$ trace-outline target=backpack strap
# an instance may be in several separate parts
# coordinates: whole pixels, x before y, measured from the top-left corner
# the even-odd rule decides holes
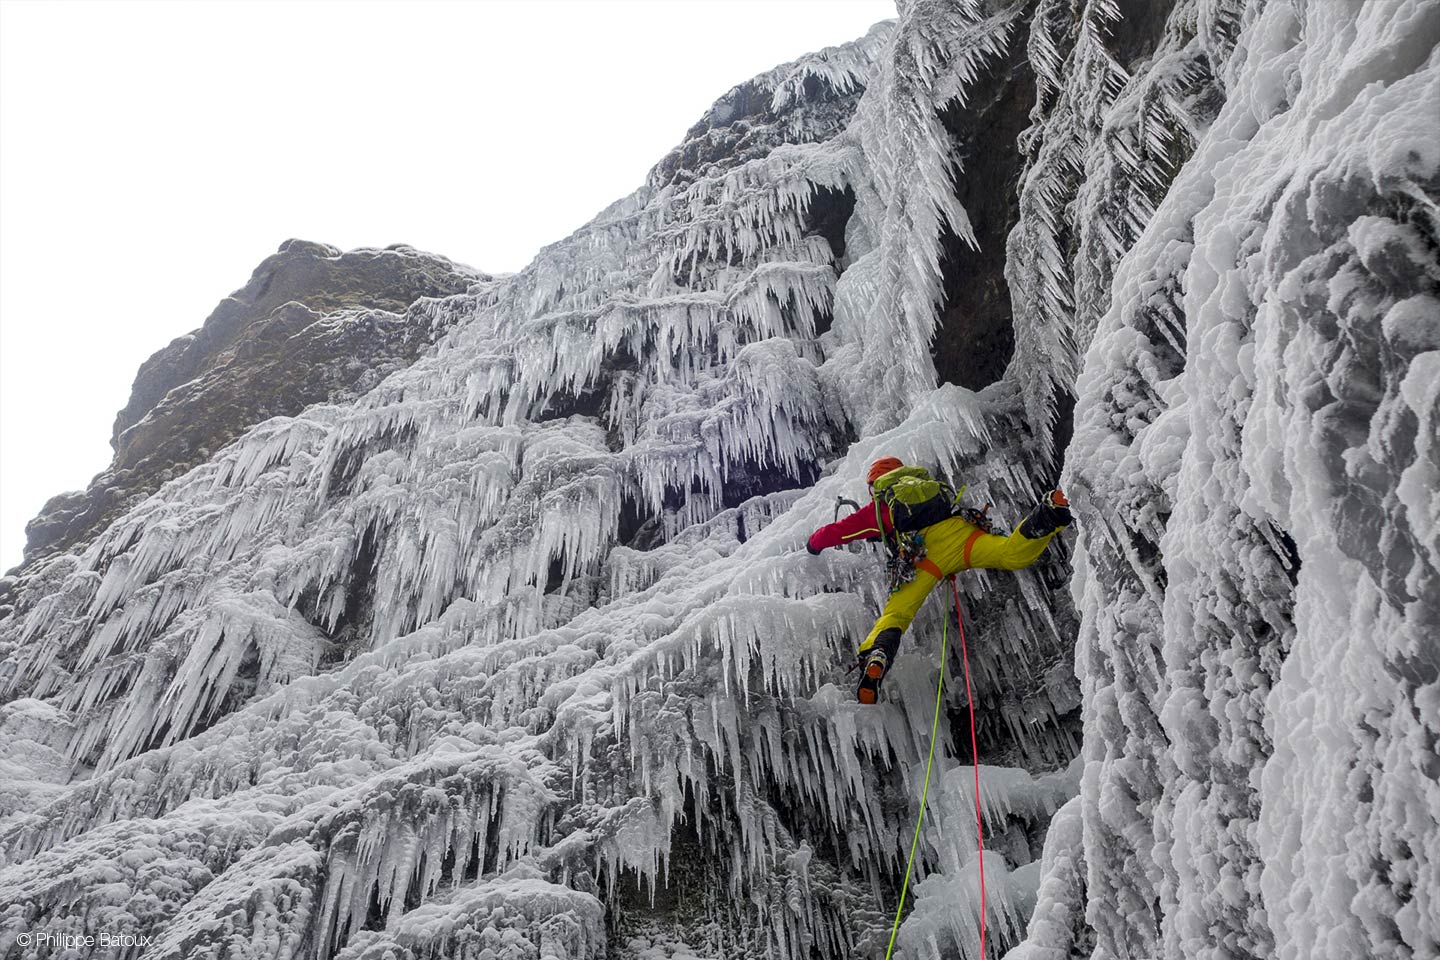
[[[885,526],[881,512],[881,505],[879,495],[871,497],[875,507],[876,525],[880,533],[881,540],[885,547],[887,552],[893,556],[898,550],[898,545],[892,545],[890,538],[886,532]]]

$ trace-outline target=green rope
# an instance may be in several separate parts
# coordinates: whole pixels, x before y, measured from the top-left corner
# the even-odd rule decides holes
[[[884,960],[890,960],[897,936],[924,817],[928,795],[940,711],[948,641],[948,613],[942,626],[942,646],[934,718],[932,722],[931,737],[919,814],[909,854],[901,896],[895,916],[888,948]]]

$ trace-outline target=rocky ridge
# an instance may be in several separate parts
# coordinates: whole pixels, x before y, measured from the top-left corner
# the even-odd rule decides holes
[[[310,404],[354,398],[411,361],[443,333],[452,319],[437,300],[460,294],[488,275],[405,245],[345,252],[327,244],[291,239],[256,268],[247,284],[222,300],[200,328],[173,341],[140,366],[128,405],[117,414],[112,435],[115,459],[84,491],[65,492],[51,499],[28,526],[24,568],[39,560],[83,546],[110,521],[256,424],[271,417],[295,415]]]

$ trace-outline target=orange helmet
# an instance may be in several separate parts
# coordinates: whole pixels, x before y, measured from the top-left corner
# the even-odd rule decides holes
[[[876,479],[885,474],[904,465],[902,461],[893,457],[883,457],[874,461],[869,468],[866,479],[867,484],[873,484]]]

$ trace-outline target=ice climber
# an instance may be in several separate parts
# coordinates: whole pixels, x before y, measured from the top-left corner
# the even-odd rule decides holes
[[[856,652],[861,672],[856,696],[862,704],[876,703],[882,680],[895,659],[903,632],[909,626],[929,593],[942,579],[968,568],[1022,569],[1037,561],[1055,534],[1072,521],[1068,502],[1059,490],[1050,491],[1008,537],[991,534],[980,512],[958,510],[954,492],[947,484],[933,479],[923,468],[904,465],[898,458],[885,457],[872,462],[867,474],[867,485],[872,501],[849,515],[817,529],[808,539],[807,550],[817,556],[823,549],[859,540],[883,539],[891,556],[891,591],[882,613]]]

